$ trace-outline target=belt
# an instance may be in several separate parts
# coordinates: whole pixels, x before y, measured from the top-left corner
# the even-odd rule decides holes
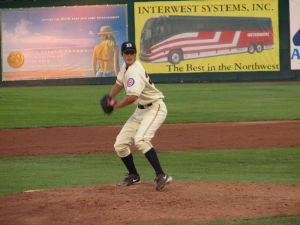
[[[146,105],[140,105],[139,103],[138,108],[140,109],[144,109],[151,106],[153,104],[151,103],[150,103]]]

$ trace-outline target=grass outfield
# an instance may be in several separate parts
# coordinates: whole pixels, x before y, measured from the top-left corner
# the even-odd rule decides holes
[[[300,82],[267,82],[261,83],[160,84],[156,85],[164,94],[169,113],[165,123],[234,121],[277,120],[287,120],[300,119]],[[72,126],[107,125],[123,124],[131,114],[135,107],[131,106],[121,109],[109,116],[104,115],[99,106],[99,98],[110,91],[111,85],[87,86],[39,87],[0,88],[0,129],[7,128],[18,128]],[[190,181],[194,180],[203,181],[254,182],[292,184],[300,184],[300,147],[293,148],[260,149],[170,152],[158,152],[163,167],[177,180]],[[102,184],[117,183],[124,177],[126,170],[114,152],[110,154],[95,154],[21,157],[0,157],[0,194],[18,193],[26,190],[71,187]],[[212,225],[296,225],[300,224],[300,215],[280,215],[272,217],[227,221],[218,221],[203,223],[189,223],[187,224]],[[143,181],[153,181],[154,176],[153,171],[145,157],[140,153],[134,153],[136,164]],[[120,100],[124,96],[123,92],[116,100]]]
[[[294,148],[232,150],[196,151],[157,152],[165,170],[173,176],[174,180],[189,181],[197,180],[202,181],[252,182],[294,184],[300,184],[300,147]],[[95,154],[48,156],[16,157],[0,157],[0,194],[16,193],[28,190],[57,188],[116,183],[122,180],[125,176],[126,170],[118,157],[113,152],[108,154]],[[141,176],[142,181],[153,181],[155,175],[151,167],[142,153],[134,153],[136,166]]]
[[[166,123],[233,121],[276,120],[287,120],[300,119],[300,82],[271,82],[269,83],[221,83],[213,84],[209,83],[205,84],[158,84],[157,87],[164,93],[169,113],[165,122]],[[112,85],[97,85],[93,86],[75,86],[41,87],[0,88],[0,128],[54,127],[59,126],[77,126],[122,124],[126,121],[133,111],[135,107],[133,105],[119,110],[108,116],[103,113],[99,105],[99,100],[101,96],[110,91]],[[124,95],[123,91],[117,100],[120,100]]]
[[[266,217],[255,219],[234,220],[232,221],[217,221],[201,223],[183,223],[185,224],[179,223],[170,223],[167,225],[299,225],[300,223],[300,215],[281,215],[277,216],[271,217]]]

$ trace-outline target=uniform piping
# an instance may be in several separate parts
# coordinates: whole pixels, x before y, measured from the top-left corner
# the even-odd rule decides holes
[[[153,123],[157,117],[158,113],[160,109],[160,103],[159,106],[154,118],[153,119],[149,125],[148,126],[143,135],[143,139],[144,141],[144,137],[147,132],[148,131],[150,127]]]

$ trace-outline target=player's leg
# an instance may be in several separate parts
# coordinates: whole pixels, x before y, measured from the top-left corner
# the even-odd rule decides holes
[[[134,139],[135,144],[138,150],[145,154],[151,149],[153,148],[151,141],[159,127],[161,126],[165,119],[167,114],[167,110],[165,105],[162,101],[158,103],[157,103],[146,109],[138,109],[139,115],[138,113],[139,118],[137,118],[141,121],[135,136]]]
[[[154,169],[156,174],[156,178],[155,180],[157,183],[156,189],[159,190],[163,188],[167,184],[172,181],[172,177],[164,173],[157,155],[155,150],[151,143],[151,141],[155,134],[158,129],[165,120],[167,113],[166,105],[162,102],[158,102],[160,103],[154,104],[151,108],[145,109],[141,109],[140,115],[142,119],[141,123],[135,137],[135,144],[140,151],[142,151]]]
[[[128,171],[128,174],[123,181],[118,184],[121,186],[126,186],[138,183],[140,183],[140,178],[135,166],[132,153],[131,153],[130,149],[130,145],[131,145],[133,141],[133,137],[135,136],[139,122],[131,117],[125,124],[118,135],[115,142],[114,147],[116,152],[126,167]]]

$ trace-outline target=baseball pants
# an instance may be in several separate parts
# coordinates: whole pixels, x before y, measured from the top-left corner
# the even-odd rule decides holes
[[[126,157],[131,153],[130,146],[133,142],[139,151],[141,151],[144,155],[148,151],[153,147],[151,141],[155,134],[158,129],[164,121],[166,117],[167,113],[167,109],[165,103],[160,99],[152,104],[152,105],[144,109],[137,108],[133,114],[127,121],[124,125],[117,137],[114,146],[115,150],[119,157]]]

